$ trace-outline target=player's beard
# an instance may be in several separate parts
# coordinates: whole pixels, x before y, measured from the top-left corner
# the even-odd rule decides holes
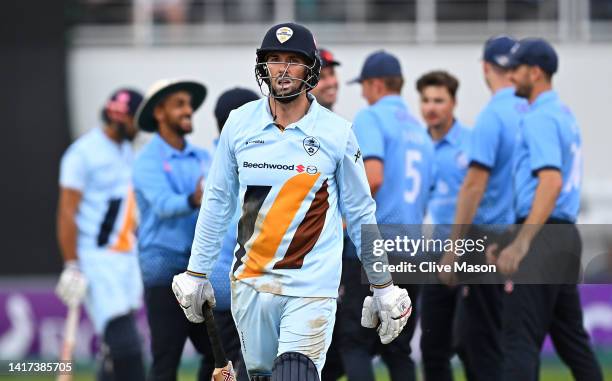
[[[191,116],[186,116],[184,115],[174,121],[171,121],[169,124],[170,129],[176,133],[177,135],[181,136],[181,137],[191,133],[193,130],[193,126]],[[181,124],[182,120],[186,117],[188,117],[190,121],[189,127],[187,128],[183,127]]]
[[[131,133],[129,131],[129,127],[125,124],[120,122],[116,122],[115,125],[121,139],[122,140],[126,140],[130,142],[131,142],[135,139],[136,133],[137,132]]]
[[[515,95],[522,98],[529,99],[533,90],[533,85],[529,83],[523,83],[519,84],[515,84]]]

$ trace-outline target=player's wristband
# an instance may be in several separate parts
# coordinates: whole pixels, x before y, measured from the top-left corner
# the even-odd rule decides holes
[[[186,273],[194,277],[200,278],[207,279],[207,275],[203,273],[196,272],[188,270],[187,269]]]
[[[393,280],[390,280],[390,281],[384,284],[376,285],[378,284],[370,284],[370,289],[374,294],[375,295],[381,295],[379,291],[384,290],[390,290],[394,284],[393,285]]]
[[[393,290],[393,284],[390,284],[389,286],[382,288],[372,288],[373,293],[374,297],[380,298],[387,294]]]
[[[77,260],[69,260],[65,262],[64,263],[64,268],[73,268],[77,269],[79,268]]]

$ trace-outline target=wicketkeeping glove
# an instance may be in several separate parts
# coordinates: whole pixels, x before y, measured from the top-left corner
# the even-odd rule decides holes
[[[204,303],[207,301],[211,308],[215,307],[216,303],[212,286],[207,278],[191,275],[187,271],[178,275],[174,276],[172,284],[172,289],[178,302],[182,308],[188,320],[194,323],[200,323],[204,321],[202,309]]]
[[[66,263],[62,272],[55,290],[56,295],[62,300],[62,302],[68,306],[75,306],[81,303],[86,294],[87,288],[87,282],[85,277],[78,268],[76,261],[71,261]]]

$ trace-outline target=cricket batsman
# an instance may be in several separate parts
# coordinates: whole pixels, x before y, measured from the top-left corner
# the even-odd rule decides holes
[[[389,272],[374,272],[373,263],[387,263],[386,255],[375,257],[370,246],[361,251],[361,224],[376,224],[375,205],[370,193],[359,148],[349,122],[319,105],[309,92],[318,82],[321,64],[313,35],[306,27],[292,23],[283,23],[269,29],[256,53],[255,75],[260,87],[266,84],[267,98],[246,104],[231,113],[222,131],[216,154],[207,181],[187,271],[174,277],[172,288],[188,319],[193,322],[203,322],[202,305],[207,302],[214,308],[215,298],[208,276],[219,253],[225,232],[239,203],[241,210],[233,263],[230,273],[232,292],[232,312],[241,339],[243,356],[251,380],[281,380],[302,381],[319,380],[335,322],[336,300],[341,272],[342,236],[342,216],[346,220],[348,232],[355,245],[374,293],[373,302],[364,304],[362,324],[377,327],[381,342],[388,343],[399,335],[411,314],[411,302],[407,292],[394,285]]]
[[[102,109],[103,126],[92,130],[75,141],[62,156],[60,171],[60,194],[57,218],[57,235],[64,262],[64,267],[56,288],[57,295],[67,306],[78,306],[83,299],[96,333],[101,339],[101,364],[96,380],[139,381],[145,379],[140,340],[136,325],[135,311],[141,306],[142,288],[134,235],[136,205],[131,185],[133,155],[131,143],[137,133],[134,115],[143,98],[139,92],[123,87],[112,94]]]

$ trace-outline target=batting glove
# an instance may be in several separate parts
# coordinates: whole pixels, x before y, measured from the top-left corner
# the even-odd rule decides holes
[[[380,322],[378,316],[373,297],[367,296],[364,301],[362,311],[361,321],[361,325],[366,328],[377,328]]]
[[[172,289],[179,304],[182,308],[188,320],[194,323],[200,323],[204,321],[202,307],[206,301],[212,309],[216,304],[213,289],[208,279],[203,276],[195,276],[188,271],[174,276],[172,284]]]
[[[61,274],[58,283],[56,287],[55,292],[62,302],[68,306],[76,306],[80,304],[86,295],[87,287],[87,281],[86,279],[79,269],[76,261],[70,261],[65,264],[64,269]]]
[[[407,291],[394,285],[382,289],[375,289],[373,298],[375,310],[378,312],[378,317],[380,321],[380,325],[378,325],[377,331],[380,337],[381,343],[387,344],[394,340],[401,332],[406,324],[409,317],[412,311],[411,301]]]

